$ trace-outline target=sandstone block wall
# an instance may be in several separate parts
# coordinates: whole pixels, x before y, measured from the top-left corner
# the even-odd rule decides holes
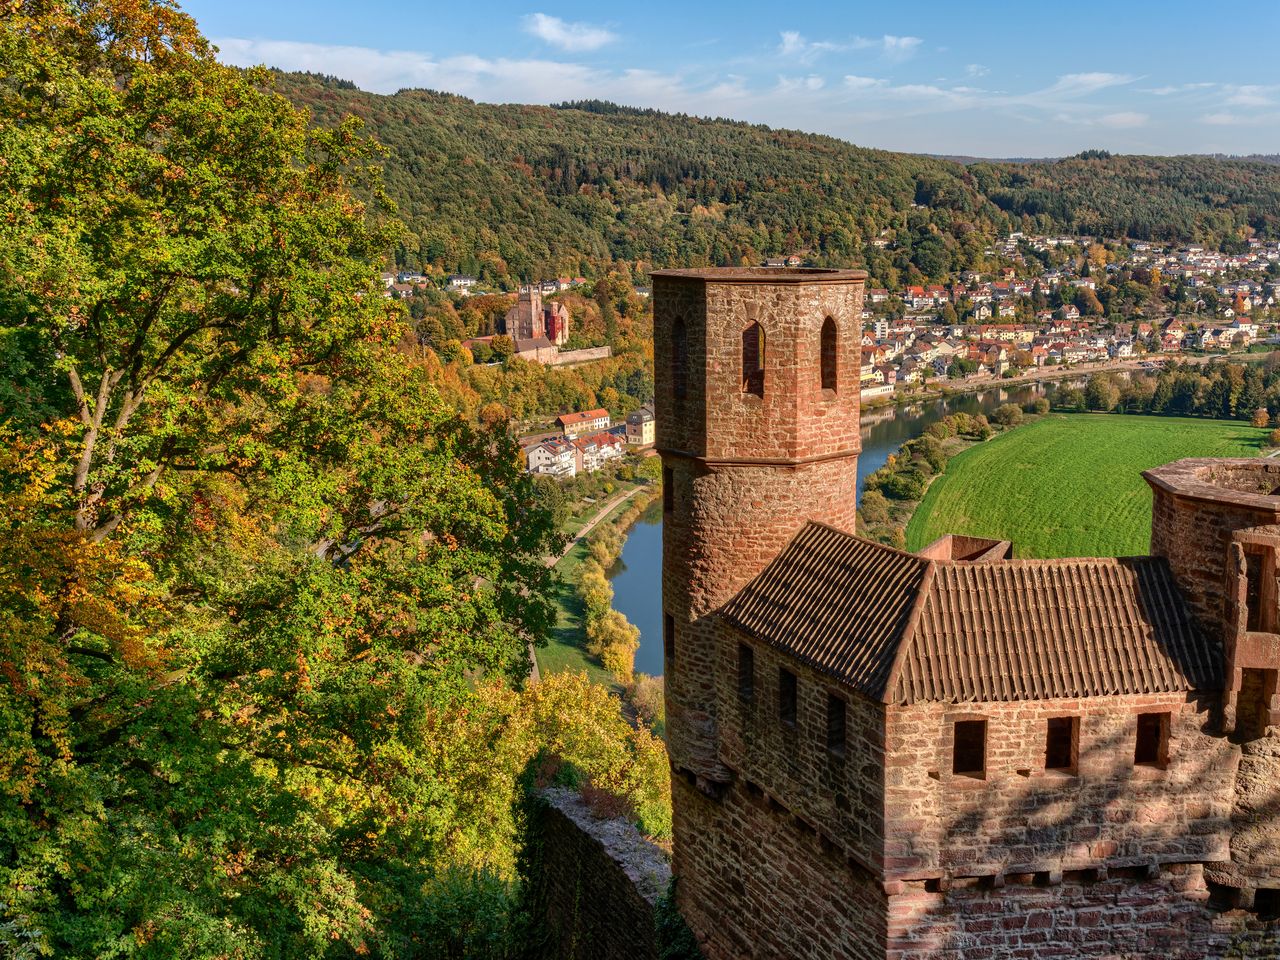
[[[1219,911],[1208,907],[1209,895],[1200,864],[1174,864],[1149,879],[1128,875],[1105,877],[1067,875],[1061,884],[1048,885],[1032,876],[1013,876],[997,890],[979,883],[959,884],[944,892],[925,889],[924,884],[908,884],[908,889],[890,899],[887,956],[890,960],[1066,960],[1083,957],[1165,960],[1204,960],[1208,958],[1237,958],[1241,960],[1272,960],[1280,955],[1280,927],[1242,911]]]
[[[856,458],[850,457],[790,467],[764,466],[705,467],[697,461],[663,458],[671,467],[673,509],[664,516],[663,610],[674,626],[674,661],[664,664],[668,703],[668,740],[674,766],[720,781],[726,774],[718,762],[715,723],[717,677],[720,671],[715,610],[737,592],[779,552],[808,519],[818,519],[850,531],[855,525]]]
[[[897,878],[956,877],[1174,862],[1218,860],[1229,846],[1231,809],[1239,750],[1224,739],[1204,732],[1212,714],[1209,701],[1175,693],[1091,699],[969,704],[924,704],[889,708],[885,747],[891,759],[886,775],[886,875]],[[987,720],[987,766],[984,780],[952,773],[953,723],[971,719]],[[1133,764],[1138,713],[1170,713],[1168,765],[1163,769]],[[1049,717],[1078,717],[1078,764],[1074,774],[1045,770],[1046,727]]]
[[[821,845],[831,846],[873,872],[881,867],[884,832],[884,708],[840,686],[830,678],[726,626],[721,639],[717,674],[722,758],[738,777],[817,831]],[[843,755],[834,754],[827,746],[828,697],[832,693],[846,702],[845,745]],[[779,720],[778,677],[782,667],[797,675],[797,715],[794,727]],[[754,652],[755,680],[753,698],[745,700],[738,689],[738,643],[746,643]]]
[[[661,851],[624,820],[597,820],[574,792],[560,789],[545,790],[529,831],[541,853],[535,881],[540,885],[534,900],[542,906],[548,938],[544,955],[549,960],[657,960],[654,907],[670,883],[671,869]]]
[[[708,960],[880,960],[886,955],[886,897],[875,878],[823,843],[818,834],[783,807],[738,781],[715,800],[679,778],[673,780],[674,808],[679,841],[675,849],[678,904]]]

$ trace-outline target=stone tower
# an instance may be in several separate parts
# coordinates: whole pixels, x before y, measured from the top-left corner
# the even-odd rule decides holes
[[[729,779],[717,753],[716,677],[728,667],[717,662],[714,620],[716,610],[773,559],[808,519],[854,530],[857,455],[860,449],[859,390],[864,272],[849,270],[726,268],[660,271],[653,274],[657,444],[664,470],[663,598],[668,744],[675,774],[711,794]]]

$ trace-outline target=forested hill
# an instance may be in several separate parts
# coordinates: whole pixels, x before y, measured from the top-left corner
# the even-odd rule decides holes
[[[279,90],[325,125],[355,113],[388,149],[386,180],[415,239],[397,254],[402,264],[478,274],[485,282],[506,283],[545,276],[589,275],[608,262],[628,261],[633,267],[754,263],[764,257],[800,252],[816,263],[867,263],[880,283],[943,278],[950,270],[978,263],[991,236],[1013,229],[1082,232],[1147,239],[1237,243],[1250,228],[1265,236],[1280,235],[1280,167],[1260,162],[1193,157],[1161,158],[1088,154],[1051,163],[956,163],[924,156],[865,149],[825,136],[590,102],[557,107],[482,104],[451,95],[413,89],[388,96],[365,93],[345,82],[310,75],[278,74]],[[889,251],[868,245],[885,231],[895,242]]]

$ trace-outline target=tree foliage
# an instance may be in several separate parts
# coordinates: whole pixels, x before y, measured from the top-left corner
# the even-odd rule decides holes
[[[604,789],[620,791],[656,833],[664,831],[665,765],[661,744],[628,728],[608,695],[570,677],[522,692],[530,643],[541,642],[551,621],[552,574],[542,560],[561,542],[501,418],[471,419],[444,401],[430,364],[414,360],[401,307],[383,299],[376,274],[400,231],[380,183],[378,149],[352,122],[316,129],[257,73],[220,67],[189,18],[159,0],[6,3],[0,19],[0,361],[4,373],[0,471],[0,950],[61,957],[440,956],[431,898],[473,878],[476,903],[514,875],[516,775],[539,753],[554,750]]]

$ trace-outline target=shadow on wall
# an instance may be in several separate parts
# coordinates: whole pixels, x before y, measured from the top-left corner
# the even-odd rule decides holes
[[[996,766],[984,779],[934,781],[935,811],[919,807],[912,814],[936,814],[937,830],[922,831],[907,851],[924,856],[935,850],[941,853],[944,878],[904,882],[902,893],[891,899],[890,942],[900,960],[960,958],[975,950],[1032,950],[1037,959],[1124,955],[1189,960],[1211,957],[1272,958],[1280,955],[1280,929],[1271,893],[1261,895],[1252,912],[1240,909],[1234,892],[1206,880],[1204,862],[1227,855],[1238,750],[1210,729],[1213,714],[1206,702],[1187,700],[1194,711],[1173,744],[1167,766],[1136,767],[1133,723],[1118,724],[1102,737],[1090,736],[1092,714],[1082,710],[1077,774],[1038,771],[1024,776],[1002,758],[1000,711],[992,711],[987,744]],[[1256,818],[1280,823],[1280,780],[1276,780],[1270,798],[1250,812]]]

